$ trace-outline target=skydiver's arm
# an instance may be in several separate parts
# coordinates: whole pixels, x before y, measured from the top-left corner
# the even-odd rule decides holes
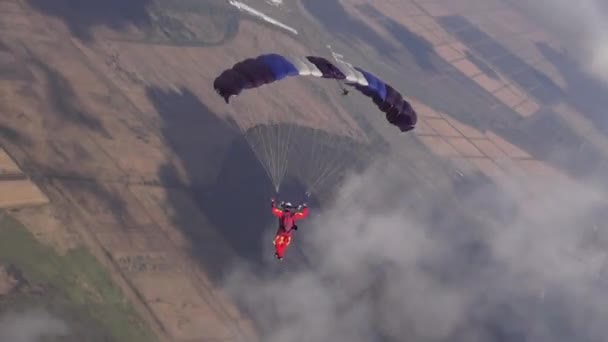
[[[283,216],[283,211],[277,208],[273,208],[272,210],[272,214],[277,217],[280,218]]]
[[[296,213],[294,218],[297,220],[306,218],[308,214],[308,207],[306,206],[304,206],[301,210]]]
[[[271,204],[271,211],[273,215],[279,218],[283,217],[282,216],[282,210],[279,208],[277,208],[275,203],[274,199],[272,199]]]

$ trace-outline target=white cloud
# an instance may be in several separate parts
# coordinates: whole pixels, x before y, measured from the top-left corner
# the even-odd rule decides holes
[[[320,216],[302,225],[297,237],[311,263],[310,267],[294,267],[278,274],[266,275],[238,268],[227,281],[227,289],[250,308],[267,335],[264,341],[370,341],[380,336],[417,341],[498,341],[498,331],[524,334],[535,341],[572,341],[574,337],[602,338],[608,334],[608,329],[600,322],[608,320],[608,302],[597,280],[604,263],[602,247],[595,244],[589,221],[590,212],[603,204],[602,197],[590,189],[571,183],[548,182],[539,178],[522,185],[546,190],[533,201],[519,201],[513,215],[500,225],[476,226],[474,221],[465,221],[457,206],[449,206],[450,201],[440,200],[447,192],[420,194],[422,187],[411,187],[403,165],[391,158],[379,162],[363,174],[350,177],[333,203]],[[488,202],[501,203],[492,197],[501,196],[495,189],[484,186],[457,200],[460,204]],[[286,258],[297,258],[298,254],[292,251]],[[432,213],[440,211],[443,216],[440,220]]]
[[[570,55],[578,60],[586,71],[592,76],[596,77],[608,83],[608,35],[607,6],[600,0],[580,0],[576,1],[560,0],[509,0],[509,2],[515,3],[535,19],[552,29],[567,47]]]

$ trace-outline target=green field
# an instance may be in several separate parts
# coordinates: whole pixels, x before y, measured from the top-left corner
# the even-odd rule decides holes
[[[18,222],[4,212],[0,210],[0,265],[10,268],[20,285],[4,296],[0,297],[0,314],[31,309],[44,308],[54,316],[67,322],[71,334],[60,341],[119,341],[132,342],[155,341],[153,335],[123,296],[118,288],[114,286],[108,274],[92,255],[83,249],[75,249],[63,256],[59,255],[51,248],[40,243]]]

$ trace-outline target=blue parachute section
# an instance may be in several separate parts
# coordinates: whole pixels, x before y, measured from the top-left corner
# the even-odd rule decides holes
[[[362,73],[369,85],[366,87],[368,90],[366,95],[373,97],[379,97],[380,101],[385,101],[387,93],[386,84],[378,78],[372,74],[357,67],[354,68]]]
[[[260,61],[264,63],[273,73],[277,81],[289,76],[295,76],[299,74],[298,69],[289,61],[285,58],[277,54],[267,54],[259,57]]]

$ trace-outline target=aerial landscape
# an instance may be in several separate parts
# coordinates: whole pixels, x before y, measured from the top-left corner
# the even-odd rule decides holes
[[[608,53],[607,7],[599,0],[582,0],[577,4],[559,0],[0,0],[0,341],[21,342],[48,341],[281,341],[484,341],[604,341],[607,335],[608,207]],[[414,129],[401,133],[376,102],[342,81],[299,75],[246,89],[226,102],[214,87],[217,76],[240,62],[268,53],[291,57],[320,56],[335,64],[358,66],[395,88],[417,113]],[[271,199],[307,204],[309,215],[300,221],[282,261],[273,257],[277,218],[271,213]]]

